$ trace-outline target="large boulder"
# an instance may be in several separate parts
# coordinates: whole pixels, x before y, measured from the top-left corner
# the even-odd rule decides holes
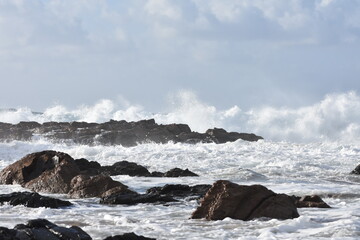
[[[133,191],[129,190],[127,186],[117,181],[114,181],[111,177],[104,175],[97,175],[93,176],[87,175],[78,175],[72,179],[71,184],[71,189],[69,193],[70,197],[77,198],[101,197],[109,191],[113,194],[126,193],[126,194],[130,193],[134,193]]]
[[[200,206],[192,213],[192,218],[196,219],[200,218],[204,218],[208,220],[221,220],[227,217],[235,219],[246,220],[263,217],[281,219],[289,219],[299,217],[296,207],[291,197],[284,194],[277,194],[261,185],[254,185],[248,186],[235,184],[229,181],[219,180],[213,184],[203,199]]]
[[[196,175],[198,174],[192,172],[188,169],[183,170],[183,169],[178,168],[174,168],[168,171],[164,174],[164,177],[196,177],[200,175]]]
[[[0,239],[9,240],[66,240],[91,240],[92,238],[85,232],[81,228],[74,226],[68,228],[57,225],[44,219],[35,219],[30,221],[26,224],[20,224],[16,225],[13,229],[8,229],[0,226]]]
[[[29,154],[18,161],[8,166],[0,172],[0,184],[19,184],[34,191],[38,192],[61,193],[68,193],[70,190],[70,183],[73,177],[81,173],[73,158],[65,153],[53,151],[43,151],[40,152]]]
[[[23,205],[27,207],[36,208],[40,207],[55,208],[65,207],[73,205],[68,201],[65,201],[49,197],[39,195],[38,193],[30,192],[12,192],[14,193],[4,194],[0,194],[0,203],[8,202],[11,205]]]

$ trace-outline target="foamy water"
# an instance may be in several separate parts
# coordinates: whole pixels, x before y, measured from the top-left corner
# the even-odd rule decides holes
[[[188,219],[199,204],[195,201],[185,201],[164,205],[142,204],[134,206],[110,206],[98,204],[99,199],[70,199],[76,206],[63,209],[29,208],[5,205],[0,206],[0,226],[11,227],[35,218],[45,218],[58,224],[69,226],[74,224],[80,226],[95,239],[102,239],[107,236],[129,232],[160,239],[360,239],[360,176],[348,174],[360,163],[360,97],[354,92],[327,95],[320,102],[297,108],[277,108],[269,106],[245,110],[236,105],[223,110],[202,102],[194,93],[181,91],[171,99],[169,110],[161,113],[151,113],[145,110],[139,105],[108,100],[101,100],[93,105],[86,105],[73,109],[68,109],[60,105],[47,108],[42,114],[34,114],[30,108],[20,108],[10,111],[0,111],[0,122],[17,123],[21,121],[74,121],[103,122],[111,119],[135,121],[154,117],[157,123],[186,123],[195,131],[202,132],[209,128],[222,127],[230,131],[253,132],[264,137],[265,141],[253,142],[240,141],[218,145],[214,144],[145,144],[129,148],[118,146],[97,146],[71,145],[49,142],[40,138],[29,142],[14,141],[7,143],[0,143],[0,170],[29,153],[45,150],[55,150],[68,153],[74,158],[85,158],[107,165],[124,160],[136,162],[147,167],[151,171],[166,171],[175,167],[188,168],[201,177],[171,178],[154,178],[119,176],[113,178],[140,192],[145,192],[147,188],[173,183],[187,184],[192,185],[205,183],[210,184],[219,179],[225,179],[241,184],[261,184],[278,193],[285,193],[291,195],[319,194],[333,208],[329,209],[299,209],[300,217],[292,220],[262,220],[244,221],[229,219],[218,221],[193,220]],[[20,186],[12,186],[0,185],[1,192],[6,193],[23,190]],[[60,198],[67,198],[63,195],[51,195]]]
[[[128,148],[117,146],[87,146],[54,144],[39,140],[31,142],[0,143],[0,169],[29,153],[49,149],[66,152],[75,158],[85,157],[90,160],[95,160],[104,165],[123,160],[133,161],[148,167],[150,171],[165,171],[174,167],[188,168],[201,176],[199,177],[173,178],[154,178],[119,176],[113,177],[139,192],[143,192],[149,187],[160,186],[170,183],[194,184],[211,183],[219,179],[226,179],[241,184],[262,184],[275,192],[298,195],[311,194],[320,194],[333,209],[299,209],[300,218],[289,220],[255,220],[247,222],[239,220],[227,219],[220,221],[192,220],[188,218],[198,205],[197,201],[185,201],[168,205],[141,204],[134,206],[110,206],[97,204],[98,199],[70,199],[76,206],[58,210],[42,208],[36,209],[5,205],[1,206],[0,226],[10,227],[34,218],[46,218],[58,224],[67,225],[78,224],[95,239],[102,239],[107,236],[132,231],[138,234],[159,239],[323,239],[358,239],[360,235],[360,177],[348,174],[359,162],[360,146],[334,143],[293,143],[262,141],[256,143],[240,141],[218,145],[214,144],[199,144],[195,145],[179,144],[146,144]],[[10,192],[22,189],[18,186],[11,186],[1,185],[1,192]],[[56,197],[67,198],[62,195],[51,195]]]

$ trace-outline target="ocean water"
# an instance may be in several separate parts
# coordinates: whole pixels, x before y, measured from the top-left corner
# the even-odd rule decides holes
[[[40,140],[30,142],[13,142],[0,144],[0,169],[29,153],[49,149],[66,152],[75,158],[85,157],[90,160],[95,160],[103,164],[110,164],[123,160],[133,161],[148,167],[150,171],[165,171],[174,167],[188,168],[201,176],[199,177],[169,178],[154,178],[119,176],[113,178],[142,193],[149,187],[161,186],[171,182],[191,185],[206,183],[210,184],[219,179],[226,179],[243,185],[261,184],[278,193],[284,193],[292,195],[319,194],[333,208],[329,209],[299,209],[300,217],[292,220],[255,220],[247,222],[239,220],[227,219],[220,221],[192,220],[188,218],[198,205],[195,200],[163,205],[141,204],[134,206],[110,206],[98,204],[98,199],[69,199],[76,205],[69,208],[56,210],[43,208],[33,209],[20,206],[14,207],[6,204],[1,206],[0,226],[10,227],[34,218],[45,218],[58,224],[80,226],[95,239],[102,239],[107,236],[133,231],[138,234],[159,239],[302,239],[360,239],[360,177],[348,174],[359,162],[360,146],[331,143],[315,143],[307,144],[261,141],[253,143],[241,141],[219,145],[213,144],[199,144],[195,145],[179,144],[146,144],[128,148],[117,146],[87,146],[54,144]],[[20,186],[1,185],[0,190],[4,193],[22,190]],[[65,195],[51,195],[59,198],[66,199]]]
[[[84,158],[108,165],[124,160],[135,162],[145,166],[151,171],[165,171],[175,167],[188,168],[201,177],[167,178],[153,178],[120,176],[112,177],[139,192],[145,192],[147,188],[169,184],[212,184],[215,180],[224,179],[246,185],[261,184],[278,193],[285,193],[291,195],[300,195],[318,194],[333,208],[329,209],[305,208],[299,210],[300,218],[285,220],[273,220],[260,219],[249,221],[226,219],[219,221],[193,220],[189,218],[198,205],[196,200],[178,202],[164,205],[148,204],[141,204],[133,206],[117,205],[113,206],[98,204],[99,198],[81,199],[68,199],[76,205],[65,209],[29,208],[21,206],[0,205],[0,226],[11,228],[30,219],[45,218],[63,226],[78,225],[95,239],[102,239],[108,236],[130,232],[159,239],[340,239],[360,239],[360,176],[348,174],[360,163],[360,144],[358,140],[360,135],[360,100],[355,92],[327,96],[320,102],[310,106],[293,109],[267,107],[245,111],[236,106],[223,110],[219,110],[198,100],[195,96],[185,92],[180,98],[179,108],[167,113],[150,114],[137,105],[119,109],[109,100],[103,100],[93,106],[85,106],[70,110],[62,106],[56,106],[46,109],[43,114],[35,114],[26,108],[0,112],[0,121],[16,123],[20,121],[85,121],[102,122],[111,119],[136,120],[153,117],[158,123],[188,123],[193,130],[203,131],[214,126],[236,131],[253,132],[264,137],[265,140],[254,142],[239,141],[223,144],[156,144],[150,143],[128,148],[120,146],[95,146],[75,145],[49,142],[39,137],[29,142],[15,141],[0,144],[0,170],[29,153],[45,150],[53,150],[65,152],[75,158]],[[15,191],[26,190],[16,185],[0,185],[0,192],[7,193]],[[50,194],[50,196],[67,199],[65,195]],[[191,106],[199,111],[187,110]]]

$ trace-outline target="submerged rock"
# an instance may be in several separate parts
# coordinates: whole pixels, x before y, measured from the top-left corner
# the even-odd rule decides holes
[[[277,194],[261,185],[254,185],[248,186],[235,184],[229,181],[219,180],[213,184],[201,202],[201,204],[193,213],[191,219],[204,218],[208,220],[221,220],[227,217],[243,220],[249,220],[263,217],[281,219],[290,219],[299,217],[297,210],[291,197],[284,194]]]
[[[293,196],[293,199],[295,204],[297,208],[332,208],[319,197],[321,196],[315,195],[310,195],[312,196],[307,195],[306,196],[300,197]]]
[[[76,226],[73,226],[69,228],[59,226],[47,220],[43,219],[35,219],[30,221],[26,224],[21,224],[17,225],[12,229],[0,227],[0,239],[9,240],[66,240],[91,240],[92,238],[85,232],[80,228]]]
[[[0,172],[0,184],[19,184],[22,186],[37,192],[62,193],[67,193],[70,189],[70,183],[73,177],[81,173],[77,165],[75,164],[74,159],[65,153],[53,151],[43,151],[40,152],[29,154],[18,161],[8,166]]]
[[[39,195],[38,193],[30,192],[12,192],[14,193],[4,194],[0,194],[0,203],[8,202],[11,205],[23,205],[27,207],[36,208],[41,207],[54,208],[58,208],[70,206],[72,205],[69,201],[65,201],[49,197]]]
[[[120,235],[118,235],[110,237],[105,238],[104,240],[157,240],[154,238],[150,238],[142,236],[136,235],[135,233],[131,232],[132,233],[127,233]]]
[[[45,138],[56,141],[70,141],[79,144],[93,145],[97,144],[110,145],[122,145],[127,147],[134,146],[140,143],[154,142],[157,143],[179,142],[184,143],[206,143],[211,142],[220,143],[231,142],[240,139],[247,141],[257,141],[263,138],[254,134],[232,132],[228,132],[223,129],[214,128],[202,133],[192,132],[189,126],[185,124],[170,124],[164,125],[155,123],[155,119],[149,119],[136,122],[118,121],[110,120],[109,122],[101,123],[71,122],[46,122],[42,124],[35,122],[21,122],[17,124],[0,123],[0,141],[19,140],[31,140],[34,134],[40,135]]]

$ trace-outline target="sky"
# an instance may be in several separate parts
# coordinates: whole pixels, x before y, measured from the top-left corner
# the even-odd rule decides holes
[[[236,105],[245,110],[265,106],[297,108],[319,102],[328,94],[339,94],[349,92],[356,95],[360,89],[360,0],[147,0],[0,0],[0,108],[28,107],[35,111],[43,111],[50,106],[58,104],[71,108],[84,104],[93,104],[102,99],[139,104],[151,112],[161,111],[172,96],[180,91],[190,91],[198,98],[212,106],[222,109]]]

